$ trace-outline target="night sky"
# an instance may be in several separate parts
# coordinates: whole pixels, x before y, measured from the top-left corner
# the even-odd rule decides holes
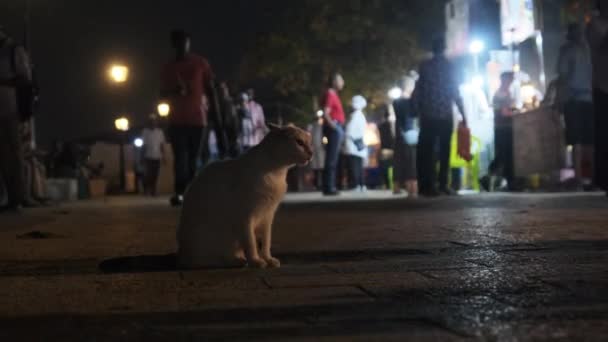
[[[193,50],[208,58],[220,79],[233,79],[242,56],[257,34],[266,30],[274,15],[278,15],[286,2],[275,0],[258,1],[244,0],[198,1],[177,0],[173,1],[144,0],[126,1],[109,0],[99,1],[65,0],[56,1],[32,0],[32,52],[42,93],[41,109],[37,116],[39,142],[46,143],[58,138],[66,140],[96,135],[113,130],[113,121],[124,109],[137,124],[143,123],[147,115],[155,111],[158,89],[158,76],[160,68],[171,56],[168,33],[175,28],[184,28],[193,34]],[[21,41],[24,0],[3,0],[0,4],[0,24],[4,25],[14,37]],[[106,69],[112,61],[121,61],[131,66],[131,76],[128,84],[118,89],[107,80]]]

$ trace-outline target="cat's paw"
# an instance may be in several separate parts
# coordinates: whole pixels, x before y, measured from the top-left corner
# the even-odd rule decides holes
[[[268,268],[280,268],[281,266],[281,261],[273,257],[270,257],[265,259],[268,265]]]
[[[260,258],[255,258],[257,259],[249,260],[248,264],[250,268],[258,268],[262,269],[267,267],[268,265],[266,261]]]

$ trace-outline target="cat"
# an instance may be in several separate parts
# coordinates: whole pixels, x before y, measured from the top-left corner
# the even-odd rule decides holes
[[[179,267],[189,269],[202,268],[231,267],[276,268],[280,267],[280,261],[271,255],[272,226],[277,209],[287,190],[286,178],[288,170],[295,165],[307,165],[313,157],[312,140],[309,133],[292,125],[283,126],[269,125],[270,131],[260,144],[236,159],[211,164],[200,172],[186,191],[177,233],[177,262]],[[258,252],[258,237],[261,241],[261,247]]]

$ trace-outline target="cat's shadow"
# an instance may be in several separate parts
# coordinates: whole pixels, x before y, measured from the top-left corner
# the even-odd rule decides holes
[[[166,272],[178,270],[177,258],[175,253],[164,255],[154,255],[130,256],[107,259],[101,262],[98,266],[103,273],[133,273],[156,272]]]
[[[347,250],[331,251],[315,251],[295,253],[280,253],[276,256],[291,265],[316,264],[330,262],[356,262],[392,258],[397,258],[407,256],[414,256],[429,255],[428,251],[412,248],[380,248],[376,249]],[[134,273],[157,272],[169,272],[173,271],[186,270],[178,267],[176,253],[164,255],[154,255],[132,256],[113,258],[102,261],[99,265],[99,269],[104,273]],[[244,267],[235,267],[231,268],[223,267],[221,269],[236,269]],[[221,268],[205,268],[211,270]]]

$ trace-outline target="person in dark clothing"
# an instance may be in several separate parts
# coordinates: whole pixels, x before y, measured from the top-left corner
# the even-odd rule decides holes
[[[53,177],[60,178],[76,178],[78,171],[78,163],[77,148],[76,144],[72,142],[69,142],[62,145],[61,149],[55,158],[54,162],[54,173]]]
[[[18,211],[23,203],[24,199],[25,187],[23,172],[23,157],[20,134],[20,115],[17,100],[17,85],[30,83],[32,79],[28,56],[24,49],[17,46],[0,25],[0,182],[4,181],[8,199],[7,207],[2,210]]]
[[[594,139],[593,122],[594,118],[592,96],[592,71],[590,50],[584,38],[581,26],[577,24],[570,24],[568,27],[567,42],[561,47],[557,67],[564,105],[563,109],[566,126],[565,134],[567,145],[573,146],[573,157],[576,181],[585,189],[591,189],[592,176],[593,144]]]
[[[224,130],[226,135],[228,155],[231,158],[236,158],[240,153],[240,149],[238,141],[240,133],[240,120],[238,116],[235,104],[230,92],[229,85],[225,82],[220,83],[220,105],[223,118]]]
[[[168,137],[174,153],[175,193],[171,200],[171,204],[175,206],[181,205],[184,192],[196,173],[199,158],[203,159],[203,165],[207,162],[209,155],[208,145],[209,121],[218,132],[222,129],[212,69],[206,59],[190,52],[190,35],[182,30],[172,31],[171,38],[172,45],[175,51],[175,59],[167,64],[163,68],[161,76],[161,96],[169,102],[172,110],[169,119]],[[223,134],[219,134],[218,142],[223,144]],[[224,146],[220,144],[220,153],[223,157]]]
[[[608,94],[608,3],[603,0],[597,2],[597,13],[595,13],[589,24],[588,31],[588,39],[591,50],[593,69],[593,88],[594,114],[595,118],[594,123],[595,133],[595,184],[608,194],[608,133]]]
[[[445,38],[433,40],[433,58],[422,63],[420,67],[420,77],[413,95],[413,101],[420,116],[420,133],[417,156],[418,171],[420,194],[424,196],[436,196],[442,194],[450,195],[455,193],[448,186],[448,176],[451,147],[451,139],[454,129],[454,120],[453,105],[456,104],[462,116],[464,125],[466,125],[466,118],[464,112],[464,106],[459,91],[459,87],[454,67],[445,56]],[[436,165],[435,148],[438,141],[440,170],[438,180],[435,171]],[[437,190],[437,180],[439,184],[439,190]]]
[[[392,182],[389,170],[393,167],[395,143],[395,117],[391,115],[390,111],[387,109],[384,116],[384,120],[378,125],[378,129],[380,138],[380,148],[379,164],[382,175],[382,185],[388,189],[390,187]]]
[[[493,99],[495,128],[495,158],[490,168],[490,174],[493,176],[501,175],[506,180],[509,188],[513,189],[514,173],[513,128],[514,102],[510,92],[510,88],[514,81],[514,72],[506,72],[501,75],[501,83],[499,88]],[[492,179],[491,184],[495,184]]]
[[[408,135],[414,132],[416,113],[412,104],[411,95],[415,87],[415,76],[408,76],[401,82],[400,87],[403,90],[402,97],[393,102],[396,118],[396,132],[394,162],[394,185],[393,190],[394,194],[400,194],[403,184],[410,198],[415,198],[418,194],[417,174],[416,165],[416,146],[413,141],[409,141]]]

